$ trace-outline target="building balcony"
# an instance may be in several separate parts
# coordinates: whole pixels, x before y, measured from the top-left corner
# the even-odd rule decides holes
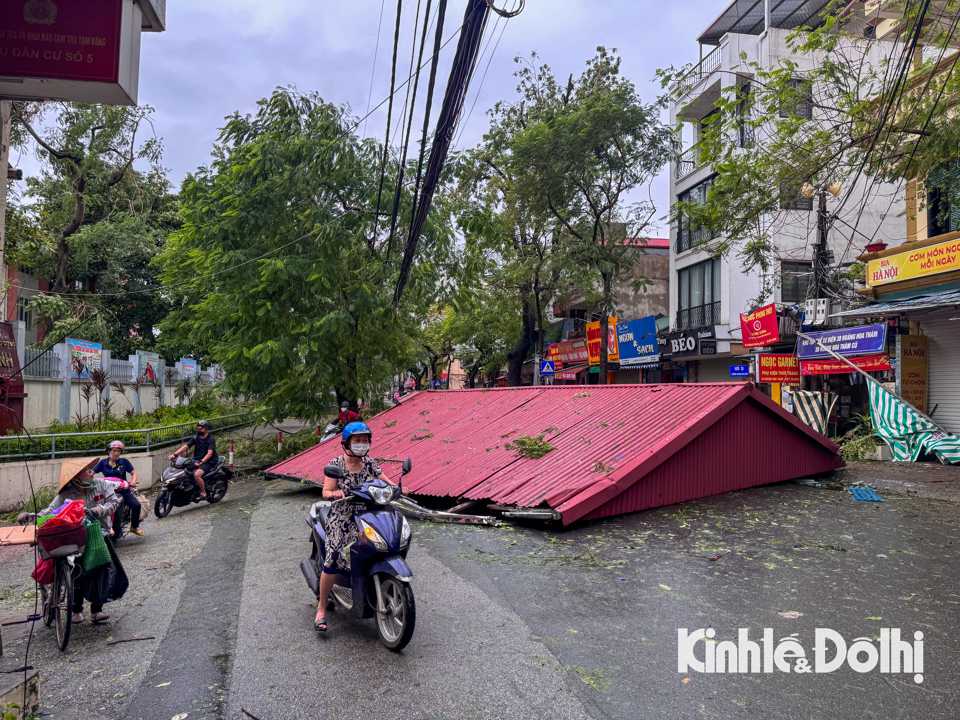
[[[692,330],[700,328],[711,327],[720,324],[721,303],[718,301],[712,303],[678,310],[674,331]]]
[[[679,229],[675,246],[675,252],[679,254],[692,249],[701,243],[711,240],[714,236],[707,229],[701,228],[696,230],[684,229]]]
[[[678,98],[682,98],[686,96],[704,80],[717,70],[720,66],[720,47],[718,46],[706,56],[683,77],[678,83],[677,92]]]
[[[684,152],[677,158],[675,169],[675,179],[680,180],[692,174],[702,166],[699,162],[700,148],[695,145]]]

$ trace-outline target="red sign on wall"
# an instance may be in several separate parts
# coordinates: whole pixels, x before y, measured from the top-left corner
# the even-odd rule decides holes
[[[756,380],[760,383],[785,383],[800,384],[800,362],[796,355],[780,354],[758,354],[757,359],[758,376]]]
[[[0,76],[40,78],[116,83],[119,76],[122,0],[4,0],[0,5]]]
[[[832,358],[807,361],[802,361],[802,376],[845,373],[855,372],[848,363]],[[888,352],[878,354],[859,356],[847,359],[863,371],[882,371],[891,369]]]
[[[742,344],[744,348],[762,347],[779,342],[780,338],[775,305],[771,304],[748,314],[740,314],[742,337]]]

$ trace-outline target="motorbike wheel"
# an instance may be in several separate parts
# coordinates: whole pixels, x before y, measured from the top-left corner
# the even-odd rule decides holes
[[[378,632],[382,643],[391,651],[399,652],[411,641],[415,626],[416,615],[413,590],[408,584],[402,583],[393,576],[385,576],[380,584],[384,604],[387,611],[383,613],[378,611],[376,618]]]
[[[113,539],[119,539],[124,536],[129,532],[131,521],[131,510],[124,502],[116,512],[120,517],[120,521],[119,525],[120,529],[120,533],[119,537]]]
[[[55,616],[57,641],[59,650],[65,651],[69,642],[72,626],[72,612],[74,593],[72,571],[67,561],[59,561],[53,585],[53,591],[50,601],[53,606],[53,612]]]
[[[52,599],[52,595],[47,585],[40,585],[41,598],[42,602],[42,619],[45,626],[49,627],[53,624],[55,617]]]
[[[173,502],[171,494],[167,489],[162,489],[158,495],[154,507],[154,512],[157,518],[163,518],[169,514],[173,506]]]
[[[228,480],[222,477],[217,479],[212,491],[207,493],[207,502],[211,504],[217,503],[222,500],[226,493],[228,488]]]

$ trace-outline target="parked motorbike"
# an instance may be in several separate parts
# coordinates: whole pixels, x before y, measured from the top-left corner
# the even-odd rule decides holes
[[[164,470],[161,477],[163,486],[157,496],[154,506],[154,513],[159,519],[167,516],[173,508],[200,502],[204,499],[198,493],[199,489],[192,475],[197,467],[197,462],[183,457],[177,457],[171,463],[171,467]],[[233,472],[226,464],[226,458],[221,456],[212,470],[203,477],[208,503],[214,504],[222,500],[227,491],[229,483],[233,476]]]
[[[403,493],[401,485],[393,486],[377,478],[349,492],[344,499],[335,501],[353,503],[358,531],[357,540],[348,545],[351,569],[346,573],[337,573],[328,607],[340,607],[354,617],[362,619],[375,617],[380,640],[391,651],[400,651],[410,642],[414,631],[416,618],[414,595],[411,585],[413,574],[405,561],[411,542],[412,532],[407,519],[389,504]],[[311,556],[301,561],[301,570],[311,591],[319,598],[319,581],[325,556],[326,528],[332,501],[321,500],[311,506],[307,523],[310,528]],[[323,470],[327,477],[342,478],[342,472],[337,466],[329,465]],[[408,457],[403,463],[401,479],[413,467]]]
[[[333,437],[342,432],[342,426],[337,422],[330,422],[324,429],[321,441],[325,441]]]

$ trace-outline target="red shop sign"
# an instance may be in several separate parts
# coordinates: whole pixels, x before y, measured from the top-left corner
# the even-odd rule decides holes
[[[742,334],[742,344],[744,348],[762,347],[779,342],[779,331],[775,305],[770,304],[749,314],[740,314],[740,318]]]
[[[834,374],[855,372],[849,364],[833,358],[805,361],[801,362],[801,372],[803,376],[813,375]],[[861,370],[868,371],[882,371],[891,369],[888,352],[878,354],[853,357],[847,359]]]
[[[0,5],[0,75],[5,76],[117,83],[119,76],[122,0],[4,0]]]

